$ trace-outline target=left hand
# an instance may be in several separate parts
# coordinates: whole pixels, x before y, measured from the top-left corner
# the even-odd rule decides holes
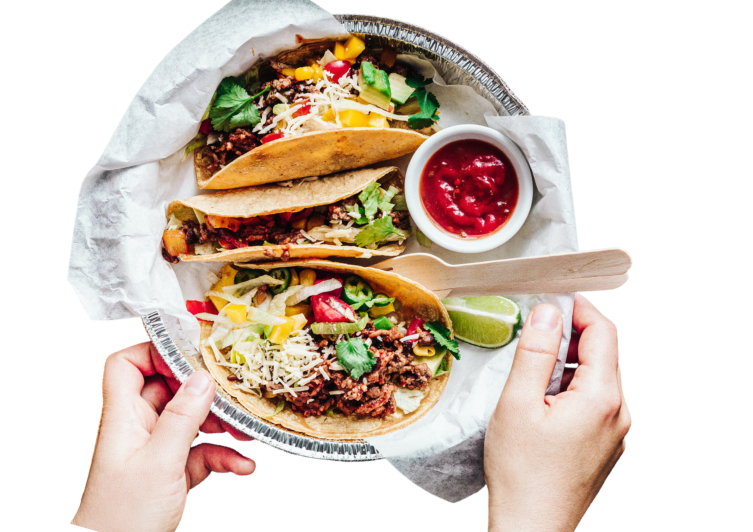
[[[240,441],[253,439],[224,424],[209,412],[216,386],[213,378],[206,372],[196,372],[181,386],[151,343],[142,343],[111,355],[106,361],[103,382],[103,411],[91,468],[80,506],[72,524],[101,532],[114,531],[162,532],[175,530],[179,523],[185,506],[188,491],[203,481],[213,471],[249,475],[255,470],[255,463],[229,448],[210,444],[191,445],[199,430],[212,433],[227,431]]]

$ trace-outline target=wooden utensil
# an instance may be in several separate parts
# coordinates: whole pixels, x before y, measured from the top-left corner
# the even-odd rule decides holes
[[[511,259],[465,264],[451,265],[432,255],[423,253],[405,255],[379,262],[373,267],[397,273],[420,283],[440,297],[455,296],[503,295],[576,292],[615,289],[626,282],[631,260],[627,252],[617,249],[604,250]]]

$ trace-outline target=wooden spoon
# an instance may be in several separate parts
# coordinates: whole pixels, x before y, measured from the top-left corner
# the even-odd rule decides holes
[[[419,253],[400,256],[377,263],[373,267],[397,273],[420,283],[441,298],[451,295],[457,297],[465,296],[561,293],[615,289],[627,281],[631,260],[627,252],[617,249],[603,250],[534,257],[519,258],[466,264],[451,265],[431,254]]]

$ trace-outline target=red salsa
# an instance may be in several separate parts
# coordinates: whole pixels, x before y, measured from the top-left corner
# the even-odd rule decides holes
[[[501,228],[509,219],[517,204],[519,192],[518,182],[514,168],[505,154],[494,145],[480,140],[469,139],[451,142],[434,153],[425,166],[420,180],[419,191],[425,211],[435,224],[447,232],[463,238],[477,238],[487,236]]]

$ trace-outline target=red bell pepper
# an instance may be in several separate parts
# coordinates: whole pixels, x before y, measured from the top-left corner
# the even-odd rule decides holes
[[[269,134],[261,138],[261,143],[264,144],[284,137],[284,133],[272,133],[274,134]]]
[[[282,213],[278,213],[277,215],[280,220],[283,224],[285,224],[289,222],[293,213],[291,212],[284,212]]]
[[[298,117],[306,115],[310,113],[311,109],[311,108],[310,104],[306,104],[292,114],[293,117]]]
[[[211,300],[204,301],[186,300],[186,307],[189,312],[194,315],[201,313],[207,313],[217,315],[218,312]],[[207,322],[209,321],[197,318],[200,321]]]
[[[290,222],[295,222],[308,217],[313,211],[313,208],[308,208],[301,211],[296,212],[292,213],[289,219]]]
[[[327,294],[319,294],[311,297],[311,305],[314,316],[316,322],[353,322],[357,321],[358,317],[353,308],[343,301],[337,298]]]

